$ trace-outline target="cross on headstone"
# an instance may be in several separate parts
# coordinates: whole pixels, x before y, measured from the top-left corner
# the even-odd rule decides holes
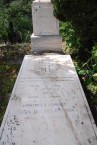
[[[35,71],[40,72],[38,73],[43,73],[44,75],[50,73],[57,72],[58,68],[59,70],[60,64],[59,66],[58,62],[53,63],[55,62],[51,62],[47,61],[47,63],[44,59],[43,61],[41,61],[35,64]]]

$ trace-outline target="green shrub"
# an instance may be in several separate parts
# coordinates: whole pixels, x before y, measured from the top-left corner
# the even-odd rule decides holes
[[[83,47],[81,47],[81,49],[88,48],[90,51],[97,40],[97,1],[95,0],[91,1],[91,0],[60,0],[52,0],[52,2],[54,6],[54,15],[60,20],[64,22],[66,21],[71,23],[75,32],[76,36],[76,37],[80,38],[81,43]]]
[[[64,42],[65,41],[66,41],[67,49],[68,47],[74,49],[76,48],[77,50],[80,46],[80,42],[79,38],[76,37],[74,30],[71,24],[72,23],[66,22],[61,22],[60,27],[60,32],[62,36]]]
[[[32,21],[31,6],[32,0],[13,0],[5,1],[7,0],[3,1],[1,0],[0,3],[0,20],[3,20],[1,21],[0,22],[0,36],[1,42],[4,41],[6,43],[8,41],[12,43],[21,42],[28,42],[30,39],[30,34],[31,34],[33,30],[32,25]]]

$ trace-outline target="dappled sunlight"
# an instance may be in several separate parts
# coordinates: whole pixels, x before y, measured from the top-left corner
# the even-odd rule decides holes
[[[29,64],[28,68],[26,69],[29,71],[24,72],[26,76],[26,74],[28,74],[27,76],[31,78],[33,78],[34,75],[41,75],[41,77],[49,77],[49,78],[53,77],[57,77],[57,79],[60,79],[61,77],[66,78],[72,78],[77,77],[75,68],[73,64],[70,56],[69,55],[51,54],[46,54],[48,55],[44,54],[46,55],[35,56],[37,55],[32,56],[34,55],[25,56],[24,65]]]

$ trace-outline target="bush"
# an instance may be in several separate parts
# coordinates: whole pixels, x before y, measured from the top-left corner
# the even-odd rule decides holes
[[[97,40],[97,9],[97,1],[95,0],[91,1],[91,0],[60,0],[52,0],[52,2],[54,6],[54,15],[60,20],[64,22],[66,21],[71,23],[73,27],[74,31],[76,35],[76,37],[80,38],[80,41],[82,45],[81,49],[88,48],[90,51]]]
[[[0,2],[0,20],[3,20],[1,21],[0,22],[0,36],[1,42],[4,41],[6,43],[8,41],[12,43],[21,42],[28,42],[30,39],[30,35],[32,32],[33,31],[32,26],[32,19],[31,8],[31,4],[32,0],[13,0],[5,1],[7,0],[2,1],[2,0]]]
[[[72,23],[66,22],[63,23],[63,21],[60,25],[60,32],[62,36],[64,42],[65,41],[66,41],[67,49],[68,47],[73,49],[77,48],[77,50],[80,46],[80,39],[76,37],[74,30],[71,24]]]

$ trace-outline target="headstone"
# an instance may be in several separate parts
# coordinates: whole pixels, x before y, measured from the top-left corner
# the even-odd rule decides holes
[[[60,35],[59,34],[59,21],[54,17],[53,12],[53,6],[51,2],[51,0],[35,0],[34,2],[33,0],[32,8],[33,24],[33,33],[31,37],[32,51],[44,51],[44,43],[45,44],[47,45],[46,50],[55,51],[62,51],[62,39]],[[39,44],[39,48],[37,45],[37,39],[38,39],[40,43]]]
[[[83,91],[71,59],[69,55],[47,54],[40,56],[25,56],[23,63],[21,68],[15,85],[9,103],[1,128],[0,139],[0,145],[97,145],[97,129],[91,113]]]
[[[53,15],[53,7],[50,0],[37,0],[33,2],[32,7],[33,24],[33,27],[34,35],[58,35],[59,33],[59,22]]]

